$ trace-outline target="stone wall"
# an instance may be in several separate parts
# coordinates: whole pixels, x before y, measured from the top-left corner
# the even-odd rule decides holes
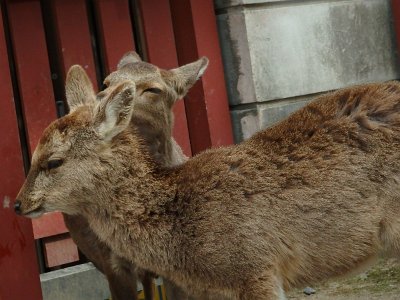
[[[400,70],[397,60],[396,46],[391,15],[390,0],[315,1],[271,0],[216,0],[215,3],[228,91],[230,100],[232,120],[236,142],[246,139],[256,131],[273,124],[305,104],[318,94],[355,84],[392,80],[400,78]]]

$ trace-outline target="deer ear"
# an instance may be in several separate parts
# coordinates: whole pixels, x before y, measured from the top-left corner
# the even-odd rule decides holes
[[[78,106],[87,105],[95,102],[95,94],[92,83],[84,69],[78,65],[73,65],[69,70],[67,74],[65,90],[66,93],[66,97],[70,112],[75,110]]]
[[[95,109],[94,118],[94,123],[98,133],[104,140],[108,141],[128,127],[132,115],[133,107],[133,103],[135,92],[135,86],[133,82],[125,81],[120,84],[113,89],[108,96],[101,100]]]
[[[140,57],[136,52],[132,51],[125,53],[124,55],[119,62],[117,66],[118,71],[119,70],[126,65],[132,63],[140,62],[142,61]]]
[[[170,70],[173,76],[169,76],[166,80],[170,83],[177,93],[179,99],[186,95],[188,91],[195,83],[204,73],[208,65],[209,61],[207,57],[203,57],[198,60],[175,69]]]

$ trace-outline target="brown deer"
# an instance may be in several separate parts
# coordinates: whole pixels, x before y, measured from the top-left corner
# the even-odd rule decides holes
[[[163,276],[195,293],[211,292],[237,299],[284,299],[285,291],[293,287],[349,273],[374,261],[379,254],[400,255],[400,202],[399,187],[400,153],[400,84],[396,82],[352,87],[324,95],[278,124],[257,134],[242,144],[205,151],[176,167],[166,167],[153,160],[140,134],[129,125],[135,106],[145,100],[142,76],[133,81],[129,80],[117,85],[96,105],[82,101],[76,104],[70,114],[54,122],[45,130],[32,159],[32,166],[15,204],[16,212],[27,217],[37,217],[46,212],[58,210],[69,215],[83,215],[93,230],[115,253],[142,268]],[[178,99],[185,81],[179,72],[163,71],[159,94],[174,94]]]
[[[71,236],[85,256],[102,272],[106,275],[113,300],[132,299],[137,299],[137,271],[135,266],[125,259],[114,255],[111,250],[104,242],[100,241],[90,228],[86,219],[80,215],[71,215],[63,214],[66,225],[70,232]],[[174,166],[183,162],[187,159],[180,148],[172,137],[173,118],[172,107],[178,99],[169,97],[161,97],[154,88],[146,92],[152,93],[149,100],[136,105],[131,120],[130,126],[137,130],[149,149],[150,155],[160,164],[164,166]],[[80,102],[82,95],[94,105],[96,96],[89,78],[84,70],[79,66],[73,66],[68,73],[66,84],[66,95],[73,111],[74,104]],[[118,70],[110,75],[104,82],[110,87],[97,95],[98,99],[105,96],[110,88],[119,81],[129,79],[135,80],[140,73],[135,66],[145,67],[156,70],[155,66],[142,62],[139,56],[134,52],[130,52],[123,57],[118,65]],[[145,292],[146,300],[152,300],[152,275],[143,270],[138,270]],[[172,290],[176,299],[187,298],[177,288],[166,282],[168,291]],[[197,75],[195,68],[205,67],[202,60],[200,64],[189,65],[181,68],[182,72],[186,68],[194,68],[193,72]],[[196,81],[190,81],[186,87],[187,90]]]

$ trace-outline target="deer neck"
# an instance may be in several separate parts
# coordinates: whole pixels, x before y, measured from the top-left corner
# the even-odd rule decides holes
[[[125,153],[113,156],[113,161],[119,163],[113,166],[113,175],[107,177],[107,184],[103,184],[104,178],[100,179],[96,192],[97,198],[82,213],[89,223],[93,231],[118,255],[132,261],[137,265],[158,273],[160,266],[168,267],[168,252],[171,248],[171,243],[177,242],[170,237],[170,233],[174,224],[173,215],[168,212],[176,196],[176,186],[167,175],[163,175],[158,169],[159,165],[152,161],[144,151],[140,153]],[[135,158],[134,162],[127,159],[130,155]],[[151,254],[157,252],[157,257]]]
[[[131,120],[131,125],[144,142],[151,157],[156,162],[161,166],[166,167],[174,166],[182,163],[188,159],[183,153],[180,147],[172,137],[173,115],[171,111],[166,112],[161,109],[153,108],[142,104],[138,104],[135,108],[134,114]]]

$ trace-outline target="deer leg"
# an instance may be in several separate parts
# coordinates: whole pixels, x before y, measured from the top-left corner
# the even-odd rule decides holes
[[[138,268],[137,271],[138,276],[141,282],[142,282],[145,298],[145,300],[153,300],[153,278],[156,276],[152,273]]]
[[[386,213],[384,218],[380,222],[380,228],[379,237],[382,244],[383,251],[386,256],[400,258],[400,217],[399,219],[400,211],[400,199],[396,198],[388,202],[387,208],[385,208]]]
[[[163,280],[166,292],[167,299],[180,300],[188,300],[190,299],[187,293],[185,292],[179,287],[167,279],[163,278]]]
[[[281,280],[274,275],[266,274],[268,275],[263,275],[253,280],[250,280],[246,286],[242,290],[239,299],[242,300],[267,300],[265,299],[272,300],[286,300],[285,293],[283,289]]]
[[[108,272],[106,275],[108,281],[112,299],[115,300],[137,300],[137,281],[136,274],[130,274],[127,277],[126,274],[118,274],[114,272]]]
[[[137,300],[137,287],[138,273],[135,266],[125,259],[116,255],[111,252],[109,261],[111,268],[104,272],[109,280],[109,285],[113,300],[130,300],[132,299]],[[140,275],[145,273],[139,269]],[[146,300],[153,299],[146,297]]]
[[[399,222],[396,221],[388,222],[386,220],[383,226],[381,226],[380,235],[380,239],[386,256],[400,258],[400,226]]]

